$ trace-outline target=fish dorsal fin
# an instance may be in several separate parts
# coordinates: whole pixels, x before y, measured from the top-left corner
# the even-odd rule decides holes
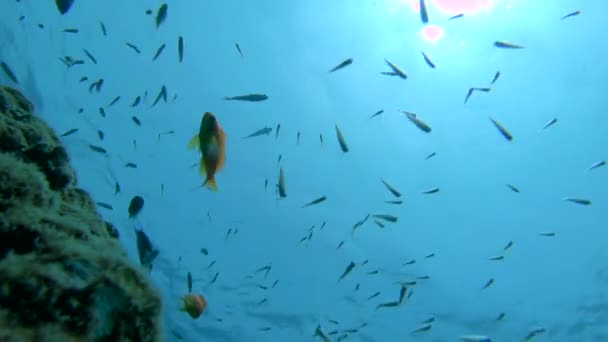
[[[198,147],[200,143],[199,136],[197,133],[196,135],[192,137],[187,146],[189,150],[190,149],[194,149]]]

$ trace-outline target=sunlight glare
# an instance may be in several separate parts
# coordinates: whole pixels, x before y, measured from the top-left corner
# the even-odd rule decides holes
[[[438,26],[432,25],[427,25],[422,29],[421,34],[424,39],[428,41],[433,41],[431,42],[437,41],[443,37],[444,32],[442,28]]]
[[[443,11],[452,14],[467,14],[476,12],[482,9],[487,8],[492,4],[492,0],[431,0],[434,6]]]

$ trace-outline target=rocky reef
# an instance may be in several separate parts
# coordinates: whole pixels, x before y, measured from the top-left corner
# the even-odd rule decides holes
[[[118,240],[118,232],[113,226],[101,219],[91,198],[85,191],[77,188],[76,174],[70,165],[67,153],[52,130],[35,115],[33,105],[17,91],[6,87],[0,87],[0,341],[160,341],[159,317],[161,306],[160,296],[152,286],[144,272],[129,261]]]

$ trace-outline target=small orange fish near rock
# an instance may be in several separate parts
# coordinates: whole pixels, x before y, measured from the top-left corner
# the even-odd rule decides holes
[[[182,304],[179,311],[184,311],[188,313],[192,318],[196,319],[203,313],[207,306],[207,302],[202,295],[192,294],[188,294],[182,298]]]

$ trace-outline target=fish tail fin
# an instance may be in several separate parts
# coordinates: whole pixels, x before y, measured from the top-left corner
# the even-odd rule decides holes
[[[203,185],[215,192],[219,191],[218,190],[218,189],[215,179],[211,177],[206,179]]]
[[[191,139],[188,143],[187,148],[190,149],[194,149],[198,147],[200,143],[199,136],[197,133],[195,136],[191,138]]]

